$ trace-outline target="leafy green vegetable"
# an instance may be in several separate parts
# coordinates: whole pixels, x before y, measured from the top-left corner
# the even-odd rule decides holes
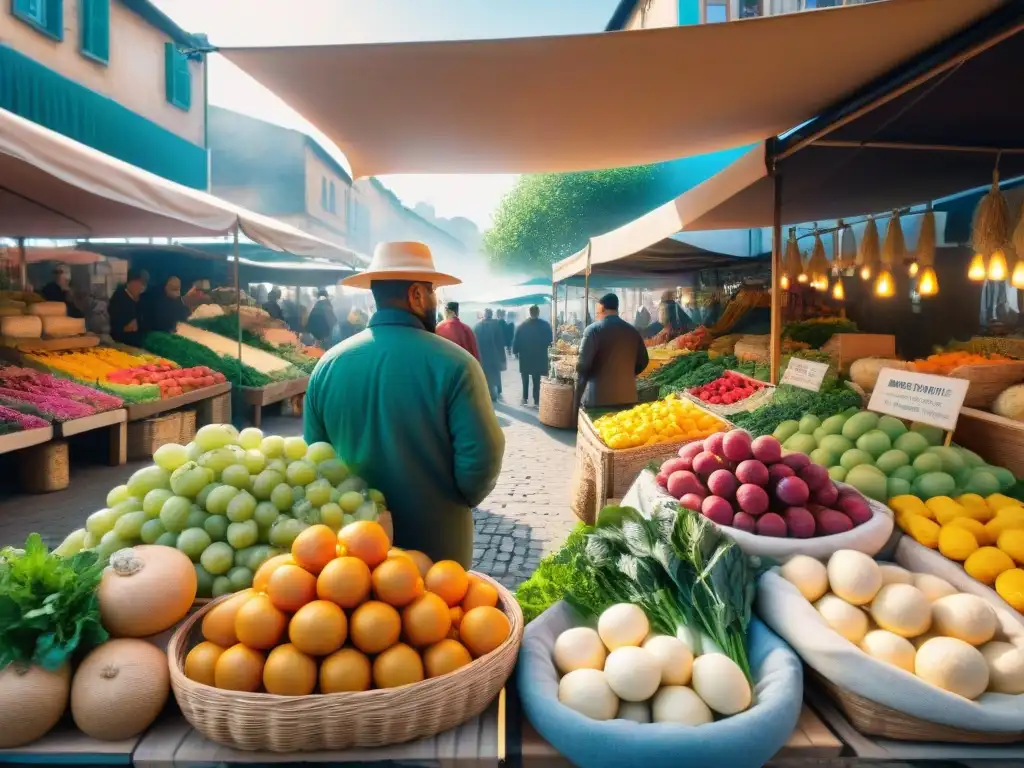
[[[830,340],[833,335],[844,333],[857,333],[857,324],[850,320],[837,318],[826,321],[818,320],[809,320],[791,323],[786,325],[783,330],[783,338],[805,343],[814,349],[818,349]]]
[[[698,351],[677,357],[656,370],[647,379],[662,385],[668,385],[677,378],[698,368],[709,360],[708,352]]]
[[[586,615],[598,615],[614,601],[599,592],[597,586],[591,579],[591,572],[585,565],[586,534],[593,529],[581,523],[569,535],[561,548],[541,561],[532,575],[517,588],[516,597],[523,610],[527,624],[560,600],[567,599]]]
[[[38,665],[49,670],[57,670],[79,648],[89,648],[104,641],[108,637],[100,621],[99,603],[96,593],[105,564],[94,551],[84,551],[67,559],[48,552],[39,534],[32,533],[27,540],[23,551],[8,547],[0,550],[0,671],[11,664]]]
[[[781,422],[792,419],[798,420],[807,412],[822,418],[840,413],[850,407],[861,407],[861,398],[856,392],[837,382],[833,382],[833,387],[816,393],[787,385],[776,387],[772,402],[750,412],[742,412],[734,414],[729,417],[734,424],[756,436],[771,434]]]
[[[288,346],[277,346],[267,341],[261,336],[243,327],[242,332],[242,343],[274,355],[293,365],[305,374],[310,374],[315,367],[317,360],[301,353],[298,349]],[[189,324],[234,340],[238,339],[238,313],[230,313],[224,315],[201,319],[189,320]]]
[[[220,355],[199,343],[183,337],[161,332],[150,332],[146,336],[142,345],[147,351],[173,361],[183,367],[206,366],[225,375],[228,381],[234,383],[240,380],[243,386],[262,387],[271,382],[272,378],[233,357]]]

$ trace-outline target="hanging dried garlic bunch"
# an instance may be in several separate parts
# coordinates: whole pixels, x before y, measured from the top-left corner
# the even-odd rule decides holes
[[[1010,236],[1010,213],[1008,204],[999,187],[999,174],[997,168],[993,173],[993,182],[988,192],[981,198],[975,211],[972,226],[971,240],[974,254],[969,266],[968,277],[971,281],[980,282],[986,280],[1005,280],[1008,272],[1005,250]]]
[[[917,289],[919,294],[924,297],[937,295],[939,287],[934,265],[937,234],[934,212],[930,202],[921,220],[920,232],[915,254],[915,261],[919,269]]]
[[[860,242],[856,262],[860,272],[861,280],[869,280],[878,269],[879,259],[880,240],[878,230],[873,216],[869,216]]]

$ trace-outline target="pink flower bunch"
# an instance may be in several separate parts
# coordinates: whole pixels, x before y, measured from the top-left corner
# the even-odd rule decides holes
[[[4,406],[0,406],[0,422],[13,423],[19,425],[22,430],[35,429],[49,426],[49,423],[43,419],[33,415],[28,414],[24,414],[18,411]]]
[[[68,380],[25,368],[11,366],[0,368],[0,387],[24,393],[60,400],[64,400],[89,406],[89,413],[122,407],[123,399]]]
[[[39,411],[61,422],[91,415],[97,411],[92,406],[50,394],[42,394],[4,387],[0,387],[0,397],[34,406]]]

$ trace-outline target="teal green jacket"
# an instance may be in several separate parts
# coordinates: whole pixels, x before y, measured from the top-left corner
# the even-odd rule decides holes
[[[394,524],[395,546],[423,551],[434,560],[453,559],[467,568],[471,566],[474,530],[471,510],[491,492],[500,473],[505,441],[493,409],[482,367],[469,353],[442,337],[427,332],[419,319],[409,312],[385,308],[374,313],[366,330],[335,346],[323,356],[310,377],[304,408],[305,440],[329,442],[353,472],[384,493]]]

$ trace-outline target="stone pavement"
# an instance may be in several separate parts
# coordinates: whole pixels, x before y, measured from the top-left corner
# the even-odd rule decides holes
[[[559,546],[576,521],[569,507],[569,485],[573,468],[575,432],[550,430],[539,424],[536,410],[518,406],[521,387],[518,370],[509,370],[504,377],[505,398],[495,407],[506,436],[506,450],[501,474],[494,490],[473,514],[476,530],[475,568],[489,574],[507,586],[515,587],[533,571],[541,557]],[[61,492],[30,497],[13,493],[16,464],[10,456],[0,456],[0,545],[22,545],[29,532],[38,531],[49,546],[56,546],[68,532],[83,525],[87,516],[105,505],[106,492],[127,480],[131,473],[149,462],[136,462],[123,467],[103,467],[89,460],[97,449],[87,441],[72,440],[71,487]],[[268,417],[263,426],[267,434],[300,435],[302,421],[289,417]]]

